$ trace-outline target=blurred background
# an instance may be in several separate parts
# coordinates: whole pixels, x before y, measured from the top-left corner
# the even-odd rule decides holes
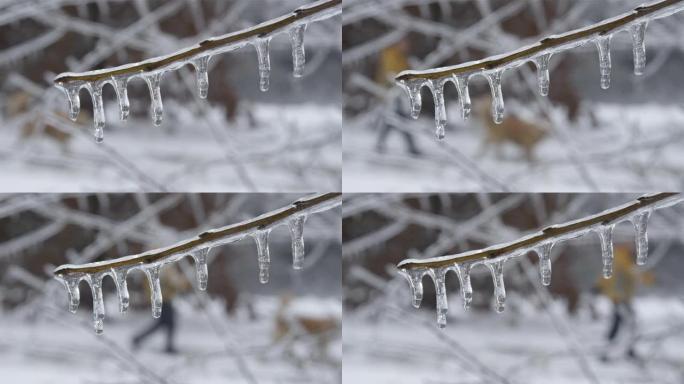
[[[138,78],[128,85],[131,113],[128,122],[120,122],[116,96],[112,86],[103,87],[106,122],[104,144],[96,145],[93,138],[92,106],[87,91],[81,92],[82,111],[75,123],[66,118],[67,100],[62,91],[53,86],[54,76],[65,71],[81,71],[111,67],[174,52],[208,38],[243,29],[288,13],[309,2],[305,0],[170,0],[103,1],[95,0],[23,1],[11,0],[0,3],[0,124],[0,158],[3,164],[1,190],[25,192],[53,191],[283,191],[339,190],[341,186],[341,30],[338,17],[310,24],[305,34],[306,64],[303,79],[293,79],[291,46],[287,33],[278,35],[271,41],[271,84],[269,92],[259,92],[256,50],[250,46],[211,58],[209,66],[209,94],[206,100],[198,98],[194,71],[190,65],[164,75],[161,84],[164,113],[162,126],[155,128],[149,114],[150,98],[146,84]]]
[[[437,328],[434,285],[429,277],[423,278],[424,296],[420,310],[411,307],[411,294],[407,281],[397,273],[396,264],[406,258],[425,258],[457,253],[513,240],[547,226],[581,218],[630,201],[639,196],[626,194],[523,194],[363,195],[346,196],[343,206],[343,279],[344,283],[343,374],[344,382],[405,383],[680,383],[684,380],[684,285],[680,274],[684,268],[682,235],[684,206],[679,205],[654,211],[649,222],[649,257],[646,266],[637,268],[634,262],[634,228],[629,222],[617,225],[614,234],[615,254],[614,271],[612,279],[602,279],[601,249],[598,236],[593,234],[556,244],[552,250],[552,279],[550,287],[541,286],[536,255],[530,254],[505,262],[504,277],[507,294],[505,311],[498,315],[493,308],[493,286],[490,272],[482,265],[472,270],[473,302],[470,311],[464,311],[456,275],[448,273],[446,283],[449,309],[446,329]]]
[[[40,383],[64,382],[81,383],[333,383],[341,381],[341,224],[339,208],[309,216],[304,230],[306,253],[303,271],[292,270],[290,234],[286,225],[275,228],[269,237],[271,259],[270,282],[263,285],[258,282],[256,246],[250,238],[211,250],[209,257],[209,279],[207,292],[196,290],[195,268],[187,258],[162,269],[163,302],[172,304],[172,312],[165,308],[159,321],[152,319],[146,278],[142,272],[134,271],[127,277],[131,307],[126,315],[119,314],[117,294],[112,279],[106,278],[103,284],[106,313],[103,335],[94,334],[92,319],[92,298],[87,284],[80,283],[81,301],[77,314],[67,311],[67,294],[62,284],[50,276],[56,265],[111,259],[168,245],[192,237],[205,230],[235,223],[290,204],[302,196],[274,194],[128,194],[67,195],[0,195],[0,377],[3,382]]]
[[[436,142],[432,95],[426,87],[422,88],[423,109],[417,122],[408,117],[408,97],[390,78],[403,69],[426,69],[457,64],[511,51],[553,34],[567,32],[629,11],[644,2],[640,0],[558,1],[554,0],[442,0],[424,1],[402,0],[345,0],[343,12],[343,77],[345,129],[344,139],[345,191],[372,192],[421,191],[612,191],[681,190],[682,150],[684,143],[684,106],[681,95],[684,48],[679,37],[684,31],[684,13],[650,22],[646,34],[647,60],[645,75],[633,76],[632,38],[628,33],[620,33],[612,39],[612,82],[609,90],[601,90],[598,54],[594,43],[553,56],[550,63],[550,94],[548,98],[539,97],[535,68],[531,63],[503,74],[503,86],[506,114],[502,125],[493,124],[489,111],[489,86],[483,76],[471,77],[470,92],[473,102],[473,115],[466,121],[461,120],[456,89],[450,84],[444,88],[448,122],[445,142]],[[486,137],[495,138],[488,145],[484,142]]]

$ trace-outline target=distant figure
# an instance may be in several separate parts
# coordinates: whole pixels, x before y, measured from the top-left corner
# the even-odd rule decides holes
[[[163,292],[163,299],[161,316],[157,319],[149,326],[134,337],[132,343],[135,350],[139,349],[143,341],[155,332],[162,329],[166,330],[166,337],[165,352],[170,354],[177,353],[174,341],[176,325],[176,316],[172,302],[174,297],[180,292],[189,290],[191,286],[187,279],[180,272],[174,264],[161,269],[161,285]]]
[[[607,337],[609,350],[600,358],[604,361],[608,361],[611,354],[624,353],[631,358],[638,359],[634,347],[637,331],[636,317],[632,305],[632,299],[640,282],[650,283],[652,275],[638,270],[634,261],[631,250],[627,245],[617,245],[614,250],[613,274],[611,278],[605,279],[601,277],[598,283],[598,287],[601,293],[609,298],[613,304],[613,312],[611,324]]]
[[[407,56],[410,51],[409,41],[405,38],[391,46],[384,49],[381,53],[377,68],[375,81],[378,83],[389,88],[394,86],[393,78],[400,72],[409,69]],[[393,123],[383,118],[379,123],[379,135],[376,144],[376,148],[378,152],[384,152],[387,140],[389,135],[392,131],[396,131],[402,135],[410,153],[414,155],[421,154],[416,145],[412,134],[406,131],[396,127]],[[409,107],[406,103],[405,98],[396,98],[392,107],[397,115],[404,119],[409,119],[408,113]]]
[[[486,130],[484,139],[480,148],[480,155],[486,154],[492,146],[495,146],[496,158],[502,158],[502,154],[501,145],[507,142],[514,144],[522,150],[525,160],[531,164],[535,162],[534,150],[537,145],[548,133],[547,129],[540,126],[531,121],[527,121],[510,113],[506,114],[502,123],[498,124],[495,123],[491,114],[491,106],[492,100],[491,96],[483,96],[474,101],[474,111],[479,120],[481,120]]]
[[[32,105],[35,101],[33,97],[28,93],[24,91],[18,91],[11,94],[7,97],[4,113],[10,118],[25,118],[21,127],[21,139],[22,141],[39,136],[51,140],[58,145],[64,153],[69,153],[69,144],[73,136],[66,130],[61,128],[56,124],[47,120],[43,113],[35,113],[31,111]],[[48,114],[53,112],[55,120],[62,120],[64,125],[74,125],[80,128],[87,127],[90,123],[86,114],[80,113],[76,122],[69,120],[65,110],[47,111]]]

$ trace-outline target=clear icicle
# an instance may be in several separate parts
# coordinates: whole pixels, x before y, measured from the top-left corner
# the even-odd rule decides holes
[[[89,275],[87,279],[90,285],[93,299],[93,322],[96,335],[97,334],[103,334],[103,323],[105,316],[105,310],[102,291],[102,283],[103,275],[101,274]]]
[[[423,290],[422,279],[426,271],[413,269],[408,269],[403,271],[410,285],[412,294],[412,304],[415,308],[419,308],[422,301],[423,295]]]
[[[299,78],[303,76],[305,61],[304,34],[307,26],[306,24],[302,24],[296,26],[289,30],[289,34],[291,41],[292,48],[293,68],[293,77]]]
[[[631,219],[635,228],[636,236],[636,263],[639,265],[645,265],[648,255],[648,248],[647,225],[650,215],[650,211],[645,211],[638,214]]]
[[[541,245],[537,248],[535,250],[539,257],[539,261],[540,275],[542,284],[546,286],[550,285],[551,281],[552,269],[552,265],[550,256],[553,243],[546,243]]]
[[[302,269],[305,252],[304,238],[303,234],[304,226],[307,216],[305,215],[299,215],[294,218],[288,222],[292,240],[292,246],[293,268],[298,270]]]
[[[127,275],[127,270],[123,268],[112,268],[112,272],[113,274],[119,300],[119,309],[121,313],[126,313],[129,306],[129,292],[128,292],[126,279]]]
[[[68,304],[69,311],[72,313],[76,313],[79,305],[80,299],[80,295],[79,284],[80,278],[76,278],[65,276],[63,279],[65,286],[67,290],[69,303]]]
[[[161,125],[163,116],[163,107],[160,88],[161,82],[162,73],[161,72],[155,73],[143,77],[148,86],[150,92],[151,100],[151,108],[150,110],[154,125],[157,126]]]
[[[94,130],[94,138],[97,143],[102,143],[104,139],[105,114],[103,105],[102,92],[102,88],[103,84],[99,82],[90,83],[86,86],[91,95],[92,102],[93,108]]]
[[[504,261],[503,260],[486,264],[490,270],[494,285],[494,292],[496,304],[496,312],[500,313],[504,311],[505,302],[506,298],[506,293],[504,284],[503,273],[503,269]]]
[[[266,38],[257,40],[254,44],[257,52],[258,63],[259,73],[259,86],[260,90],[264,92],[269,90],[270,84],[270,54],[269,52],[270,38]]]
[[[493,71],[485,74],[491,89],[492,99],[492,103],[491,110],[493,119],[495,123],[499,124],[503,122],[504,112],[504,103],[501,86],[501,81],[503,70]]]
[[[79,98],[80,85],[65,85],[63,89],[67,97],[69,106],[69,118],[74,121],[76,121],[78,117],[80,110],[80,96]]]
[[[601,89],[607,89],[610,87],[611,75],[611,59],[610,48],[611,36],[610,35],[606,36],[601,36],[595,40],[598,50],[600,63],[601,83]]]
[[[470,118],[471,108],[471,101],[468,88],[469,78],[466,76],[459,76],[453,75],[453,81],[457,88],[459,100],[461,111],[461,115],[464,120]]]
[[[158,318],[161,316],[163,299],[162,298],[162,293],[160,283],[160,277],[161,265],[155,265],[142,269],[147,277],[151,293],[151,301],[152,315],[154,318]]]
[[[128,118],[130,110],[130,105],[127,92],[128,77],[121,77],[113,76],[112,79],[115,90],[118,100],[120,111],[120,119],[124,121]]]
[[[463,264],[458,266],[457,267],[457,273],[459,280],[460,284],[460,288],[463,301],[464,309],[467,310],[469,309],[472,301],[472,289],[470,277],[471,264]]]
[[[420,92],[423,85],[424,85],[424,81],[419,79],[414,80],[410,80],[403,83],[405,89],[408,95],[411,109],[410,114],[413,119],[418,119],[422,106],[422,97]]]
[[[208,77],[208,63],[210,59],[210,56],[204,56],[194,60],[192,63],[195,68],[198,89],[200,98],[204,99],[207,97],[208,93],[209,82]]]
[[[434,281],[436,294],[437,321],[439,328],[445,328],[447,322],[448,302],[445,281],[447,268],[438,268],[436,269],[431,269],[429,273],[432,277]]]
[[[198,282],[198,288],[203,291],[207,289],[208,281],[208,263],[207,258],[210,248],[202,248],[193,252],[192,256],[195,262],[196,274]]]
[[[646,61],[645,33],[647,26],[647,22],[640,22],[635,24],[630,27],[630,31],[632,36],[633,44],[634,68],[634,73],[638,76],[643,75],[645,67]]]
[[[549,64],[551,56],[549,52],[534,59],[534,62],[537,68],[537,72],[540,95],[544,96],[548,96],[549,90],[550,79],[549,70]]]
[[[613,245],[613,233],[614,225],[607,225],[599,228],[598,233],[601,243],[602,260],[603,268],[603,277],[607,279],[611,277],[613,272],[613,262],[614,258]]]
[[[444,139],[445,135],[445,130],[447,121],[444,97],[443,90],[445,82],[442,80],[430,80],[428,83],[430,89],[431,89],[433,96],[435,108],[435,119],[436,129],[435,134],[437,139],[440,140]]]
[[[263,230],[261,231],[257,231],[253,236],[255,240],[257,247],[258,257],[259,277],[259,281],[263,284],[268,283],[269,279],[270,257],[269,247],[268,242],[269,230]]]

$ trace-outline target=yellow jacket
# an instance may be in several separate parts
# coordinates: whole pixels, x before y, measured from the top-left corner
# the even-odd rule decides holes
[[[389,85],[392,83],[394,76],[400,72],[409,68],[408,59],[404,53],[398,45],[394,45],[384,49],[381,53],[377,68],[375,80],[378,84]]]
[[[601,293],[611,299],[614,303],[629,302],[635,294],[638,284],[643,283],[650,284],[653,279],[652,273],[638,271],[630,249],[626,246],[616,246],[614,250],[613,273],[611,278],[605,279],[601,277],[598,283],[598,286]]]

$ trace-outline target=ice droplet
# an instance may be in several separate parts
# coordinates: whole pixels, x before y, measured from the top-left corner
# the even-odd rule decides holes
[[[600,63],[601,83],[601,89],[607,89],[610,87],[611,75],[611,61],[610,46],[611,36],[609,35],[607,36],[601,36],[597,38],[595,42],[598,49]]]
[[[103,274],[94,274],[92,275],[87,275],[86,280],[90,284],[93,300],[93,322],[96,335],[97,334],[103,334],[103,323],[105,315],[105,311],[102,290],[102,280],[104,276]]]
[[[408,95],[411,109],[410,116],[414,119],[418,119],[422,106],[422,97],[420,91],[423,85],[424,85],[424,81],[419,79],[404,81],[400,83],[406,91]]]
[[[411,289],[412,295],[412,304],[415,308],[419,308],[422,301],[423,295],[423,291],[422,278],[426,272],[425,270],[409,269],[400,271],[403,272],[402,273],[409,283]]]
[[[485,264],[490,270],[494,285],[494,289],[495,301],[496,306],[495,309],[497,313],[502,313],[504,310],[506,295],[503,276],[503,270],[504,260],[499,260],[501,261],[491,262]]]
[[[646,61],[645,33],[647,26],[647,22],[640,22],[635,24],[630,27],[630,31],[632,36],[633,44],[634,68],[634,74],[638,76],[643,75],[645,67]]]
[[[257,247],[258,257],[259,279],[260,283],[264,284],[268,283],[269,279],[270,255],[269,251],[268,238],[270,230],[261,230],[253,234]]]
[[[537,72],[539,87],[540,94],[543,96],[548,96],[549,90],[550,79],[549,70],[549,64],[551,56],[549,52],[533,59],[537,68]]]
[[[645,211],[636,215],[632,218],[632,222],[634,226],[636,234],[636,263],[639,265],[645,265],[648,255],[648,247],[647,226],[650,215],[650,211]]]
[[[445,136],[445,131],[447,120],[446,113],[443,90],[445,81],[441,79],[428,81],[428,86],[432,92],[435,106],[435,120],[436,128],[435,135],[438,140],[443,140]]]
[[[63,89],[67,97],[69,106],[69,117],[72,121],[76,121],[78,117],[80,110],[80,101],[79,92],[81,87],[79,83],[74,85],[64,85]]]
[[[437,321],[439,328],[445,328],[447,322],[448,302],[445,283],[445,276],[447,269],[445,268],[437,268],[435,269],[430,269],[429,273],[433,280],[435,285],[436,295]]]
[[[163,107],[160,88],[162,73],[158,72],[143,77],[148,86],[150,92],[151,100],[151,108],[150,110],[154,125],[157,126],[161,125],[163,116]]]
[[[485,73],[485,75],[489,83],[491,91],[492,97],[492,105],[491,110],[493,119],[496,124],[499,124],[503,122],[504,110],[504,103],[501,86],[501,81],[503,70],[497,70],[497,71]]]
[[[195,262],[196,272],[198,283],[198,288],[203,291],[207,289],[208,281],[208,265],[207,258],[210,248],[202,248],[191,253]]]
[[[208,63],[211,57],[209,56],[204,56],[194,60],[192,63],[195,68],[198,89],[200,98],[204,99],[207,97],[208,93],[209,82],[208,77]]]
[[[305,215],[299,215],[294,218],[288,222],[291,235],[292,243],[293,268],[297,270],[302,269],[305,252],[304,238],[303,234],[304,226],[307,216]]]
[[[102,143],[104,138],[105,115],[104,111],[102,95],[102,90],[103,82],[95,82],[93,83],[88,83],[86,86],[91,95],[93,108],[94,130],[94,138],[97,143]]]
[[[548,286],[551,282],[552,268],[551,257],[550,259],[551,250],[554,244],[552,243],[545,243],[536,248],[535,251],[539,257],[539,262],[540,274],[541,280],[543,285]]]
[[[471,108],[471,101],[468,88],[469,78],[466,76],[461,76],[453,75],[453,81],[457,88],[459,100],[461,111],[461,115],[464,120],[470,118]]]
[[[76,313],[79,305],[80,299],[80,295],[79,284],[80,278],[76,278],[67,276],[64,276],[63,279],[64,284],[67,290],[69,302],[68,305],[69,311],[72,313]]]
[[[471,284],[470,275],[471,264],[463,264],[461,265],[457,265],[457,269],[456,269],[460,284],[460,288],[463,301],[464,309],[467,310],[469,309],[472,301],[472,288]]]
[[[120,119],[123,121],[127,120],[130,110],[130,105],[127,92],[127,84],[129,79],[124,76],[112,76],[113,83],[114,87],[118,100],[120,111]]]
[[[161,316],[163,299],[162,298],[162,293],[160,283],[160,275],[161,265],[153,265],[143,268],[143,271],[147,277],[151,293],[151,300],[152,315],[154,318],[158,318]]]
[[[129,292],[128,292],[126,279],[128,271],[124,268],[112,268],[111,270],[113,274],[119,300],[119,309],[121,313],[126,313],[129,306]]]
[[[305,61],[304,33],[308,25],[302,24],[294,27],[289,30],[289,34],[291,41],[292,48],[293,68],[293,77],[299,78],[303,76]]]
[[[611,277],[613,272],[613,261],[614,257],[613,248],[613,233],[614,225],[606,225],[602,226],[598,229],[598,233],[601,243],[602,260],[603,268],[603,277],[607,279]]]
[[[259,73],[259,87],[262,92],[268,91],[270,84],[270,57],[269,50],[270,38],[262,38],[264,39],[259,39],[254,43],[257,53]]]

